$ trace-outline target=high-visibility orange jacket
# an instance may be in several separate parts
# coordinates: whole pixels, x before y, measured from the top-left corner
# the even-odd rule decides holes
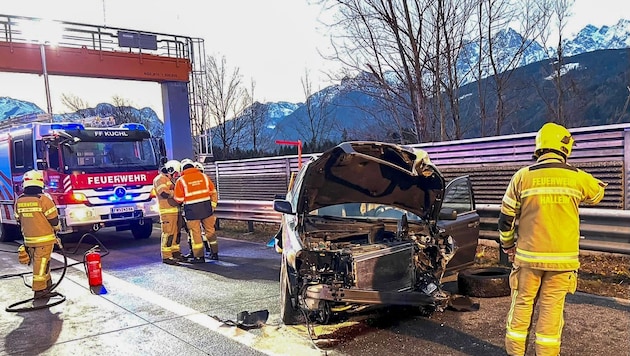
[[[537,269],[563,271],[575,270],[579,268],[579,214],[578,207],[580,203],[595,204],[603,200],[605,184],[587,173],[564,162],[562,158],[554,153],[548,153],[541,156],[535,164],[522,168],[514,174],[503,198],[499,220],[500,245],[505,249],[512,248],[516,242],[515,265]],[[516,219],[518,219],[518,237],[514,238]]]
[[[217,195],[215,186],[208,176],[201,172],[197,168],[193,167],[184,170],[181,175],[177,180],[175,184],[174,194],[173,199],[184,205],[184,215],[187,220],[200,220],[208,217],[213,214],[212,201],[216,202]]]
[[[28,247],[34,247],[50,245],[56,241],[55,231],[54,227],[59,224],[57,207],[48,195],[42,193],[36,194],[25,194],[18,197],[16,201],[14,210],[16,219],[20,223],[25,245]]]
[[[179,203],[174,200],[173,197],[174,184],[169,176],[165,174],[161,173],[155,177],[153,181],[153,185],[157,195],[159,210],[160,215],[169,214],[179,214]]]

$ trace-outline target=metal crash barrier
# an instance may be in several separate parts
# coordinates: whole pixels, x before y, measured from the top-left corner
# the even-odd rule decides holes
[[[581,232],[580,248],[584,250],[625,254],[630,255],[630,211],[592,208],[580,208]],[[215,213],[218,219],[247,221],[250,225],[248,229],[253,230],[252,222],[275,223],[279,224],[281,220],[281,214],[273,210],[273,201],[229,200],[220,200]],[[498,241],[497,223],[500,209],[500,205],[490,204],[477,205],[477,211],[480,216],[480,238],[489,240]]]
[[[585,250],[630,254],[630,161],[630,123],[576,128],[570,130],[577,144],[574,148],[569,161],[573,165],[588,172],[608,184],[604,198],[595,208],[581,207],[581,248]],[[520,134],[417,144],[411,146],[425,150],[448,181],[463,175],[469,176],[472,186],[477,209],[481,219],[480,238],[498,241],[497,223],[501,201],[511,178],[518,169],[533,162],[532,158],[535,142],[535,132]],[[219,205],[216,213],[219,219],[241,220],[251,222],[280,222],[280,214],[274,211],[272,201],[276,195],[281,195],[287,192],[292,174],[298,171],[299,163],[314,158],[318,154],[309,154],[300,156],[283,156],[211,162],[205,165],[205,172],[210,174],[219,192]],[[250,232],[253,228],[253,223],[249,223]]]

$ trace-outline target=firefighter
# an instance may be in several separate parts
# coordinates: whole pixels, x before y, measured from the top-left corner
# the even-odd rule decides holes
[[[212,250],[209,243],[207,239],[204,231],[202,231],[202,239],[206,253],[210,254],[211,255],[212,254]],[[194,162],[194,166],[201,172],[205,174],[205,168],[202,163],[198,162]],[[218,201],[216,196],[213,196],[212,199],[213,203],[212,204],[213,210],[215,209],[217,204],[216,201]],[[212,216],[212,218],[214,221],[213,226],[216,226],[216,217]],[[214,194],[216,195],[216,190]]]
[[[156,192],[158,200],[161,225],[161,254],[163,263],[171,265],[178,265],[183,259],[180,250],[180,205],[173,199],[174,185],[174,181],[181,170],[181,165],[179,161],[175,160],[168,160],[161,169],[159,174],[153,179],[153,186]]]
[[[20,263],[27,264],[32,263],[33,271],[32,289],[34,293],[34,299],[45,298],[50,295],[52,284],[50,272],[50,260],[54,245],[57,241],[56,233],[60,228],[57,207],[50,197],[43,192],[44,180],[42,172],[35,170],[24,172],[22,186],[24,191],[17,199],[15,203],[15,217],[20,225],[25,243],[18,248],[18,256]]]
[[[214,184],[208,176],[198,170],[195,166],[193,161],[185,158],[182,162],[183,173],[176,181],[174,193],[174,199],[178,202],[183,205],[185,220],[187,227],[192,239],[192,252],[194,257],[189,261],[192,263],[205,263],[204,248],[201,234],[202,228],[207,238],[211,249],[210,260],[218,260],[218,247],[214,225],[216,219],[213,216],[213,208],[216,207],[217,197],[217,193]]]
[[[574,139],[565,127],[552,123],[545,123],[535,137],[534,164],[520,169],[513,176],[504,195],[498,222],[501,247],[513,264],[509,280],[512,291],[512,302],[507,318],[505,344],[508,355],[525,355],[526,347],[533,308],[538,305],[539,313],[535,329],[535,352],[537,356],[559,355],[564,321],[563,312],[566,294],[575,292],[577,285],[577,271],[579,267],[579,239],[580,233],[578,207],[579,203],[598,204],[603,198],[606,184],[587,173],[570,165],[566,162],[571,153]],[[518,218],[518,232],[515,231]]]

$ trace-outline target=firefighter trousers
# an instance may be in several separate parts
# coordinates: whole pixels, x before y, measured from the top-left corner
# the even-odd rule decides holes
[[[206,238],[210,247],[212,253],[218,253],[218,245],[215,230],[216,216],[211,216],[200,220],[186,220],[188,231],[192,239],[192,252],[195,257],[204,257],[204,246],[202,236],[202,228]]]
[[[564,307],[566,294],[575,292],[577,285],[577,271],[547,271],[521,267],[513,267],[510,277],[510,282],[512,302],[507,318],[505,344],[508,355],[523,356],[526,351],[528,335],[534,307],[538,306],[538,317],[535,328],[535,350],[537,356],[556,356],[560,354],[561,336],[564,323]]]
[[[180,240],[181,236],[180,231],[180,215],[176,213],[172,214],[164,214],[160,216],[161,224],[161,253],[162,259],[172,258],[174,253],[177,254],[180,252]]]
[[[35,291],[41,291],[46,289],[51,286],[52,283],[50,271],[50,262],[51,256],[54,246],[54,241],[49,244],[35,247],[28,247],[32,252],[33,273],[32,290]]]

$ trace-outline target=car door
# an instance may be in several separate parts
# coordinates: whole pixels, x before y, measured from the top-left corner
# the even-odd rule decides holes
[[[447,266],[447,271],[452,272],[474,263],[479,236],[480,224],[480,218],[476,210],[472,186],[470,182],[469,176],[461,176],[450,181],[446,187],[443,201],[440,212],[440,217],[451,216],[446,219],[438,218],[438,226],[444,229],[446,233],[452,236],[455,241],[456,249],[456,254]],[[456,219],[452,219],[455,215]]]

